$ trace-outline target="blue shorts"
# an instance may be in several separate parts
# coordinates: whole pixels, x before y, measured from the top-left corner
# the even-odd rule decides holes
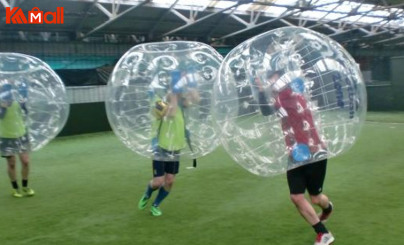
[[[153,177],[158,177],[166,175],[164,174],[166,173],[175,175],[176,174],[179,172],[179,161],[163,161],[153,160]]]

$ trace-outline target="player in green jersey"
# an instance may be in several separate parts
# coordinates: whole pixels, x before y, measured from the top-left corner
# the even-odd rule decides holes
[[[25,117],[27,112],[26,105],[27,91],[26,84],[22,83],[17,87],[8,83],[4,83],[0,89],[0,149],[2,157],[6,158],[8,166],[8,173],[12,186],[12,196],[19,198],[24,196],[32,196],[35,194],[34,190],[28,187],[28,181],[30,166],[29,155],[30,149],[30,145],[25,122]],[[22,177],[22,188],[21,191],[17,182],[16,166],[17,156],[18,156],[22,165],[21,173]]]

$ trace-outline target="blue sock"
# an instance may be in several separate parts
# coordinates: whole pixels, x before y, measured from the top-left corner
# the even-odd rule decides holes
[[[149,183],[147,186],[147,188],[145,192],[145,196],[148,198],[150,198],[152,194],[156,189],[153,189]]]
[[[164,186],[160,187],[158,194],[153,204],[153,206],[159,206],[162,201],[166,198],[169,193],[169,191],[165,190]]]

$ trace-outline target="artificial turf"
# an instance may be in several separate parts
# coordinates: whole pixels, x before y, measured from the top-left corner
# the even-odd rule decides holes
[[[35,197],[15,199],[11,196],[5,161],[3,159],[3,176],[0,180],[0,245],[30,244],[81,244],[85,245],[98,244],[157,244],[194,245],[227,244],[231,245],[254,244],[292,245],[313,244],[315,235],[312,229],[299,215],[290,200],[285,176],[263,177],[252,175],[234,162],[222,148],[199,160],[197,169],[188,169],[192,164],[190,160],[184,160],[172,192],[162,204],[163,216],[152,217],[148,209],[141,211],[137,209],[137,203],[151,177],[150,160],[137,156],[124,146],[111,132],[58,138],[39,151],[31,154],[32,170],[30,183],[37,193]],[[404,113],[370,113],[356,145],[345,155],[330,159],[324,191],[334,203],[335,210],[327,225],[336,238],[335,244],[358,245],[401,245],[404,222],[404,186],[403,175]]]

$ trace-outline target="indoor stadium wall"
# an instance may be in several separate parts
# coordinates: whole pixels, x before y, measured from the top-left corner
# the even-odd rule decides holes
[[[59,136],[107,131],[111,130],[106,115],[104,102],[105,98],[105,90],[109,75],[112,71],[114,65],[123,54],[134,45],[130,44],[79,43],[48,43],[40,42],[36,43],[20,42],[0,43],[0,52],[15,52],[27,54],[40,58],[51,66],[59,75],[66,86],[69,103],[71,104],[69,117],[64,129],[60,132]],[[400,57],[378,56],[373,54],[368,56],[363,55],[355,57],[364,73],[368,96],[368,111],[381,111],[404,110],[404,101],[401,97],[404,93],[404,56]],[[218,48],[218,52],[225,56],[232,48]]]
[[[394,106],[392,107],[396,110],[400,110],[400,111],[404,110],[404,101],[403,97],[404,93],[404,56],[400,56],[402,57],[395,57],[391,58],[391,69],[392,87],[394,101],[393,99]]]

